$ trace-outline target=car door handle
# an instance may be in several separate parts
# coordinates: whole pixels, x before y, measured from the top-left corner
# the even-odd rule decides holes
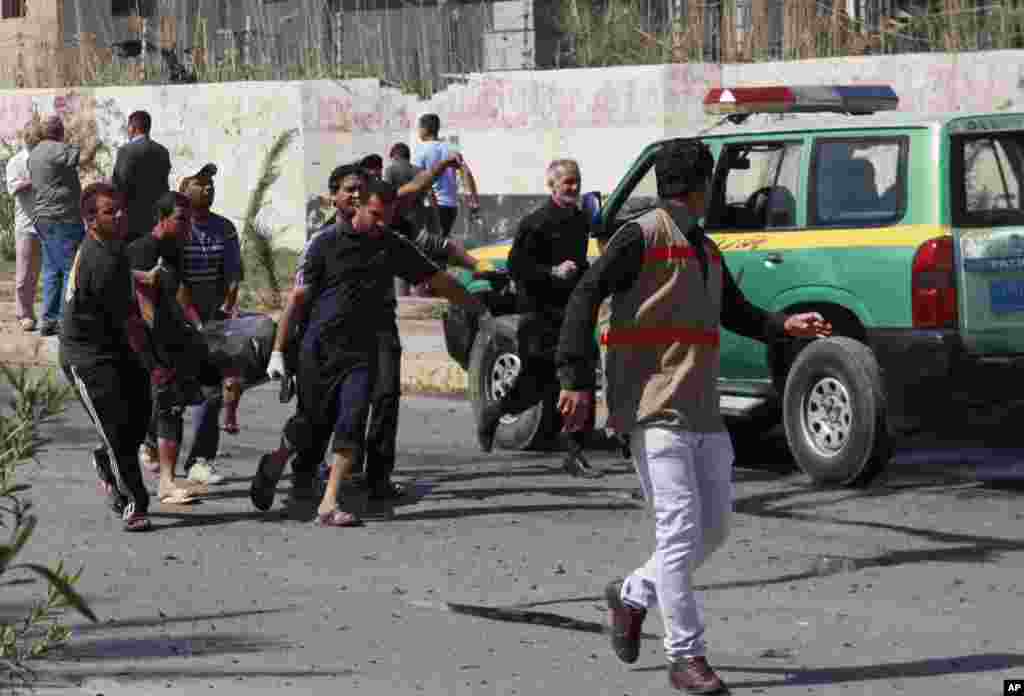
[[[765,258],[765,266],[772,266],[777,265],[783,263],[784,259],[782,255],[778,253],[769,253]]]

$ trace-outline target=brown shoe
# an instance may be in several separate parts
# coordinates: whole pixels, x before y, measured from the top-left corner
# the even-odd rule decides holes
[[[619,659],[628,664],[633,664],[638,659],[642,626],[647,613],[645,609],[638,609],[625,604],[621,599],[622,580],[616,580],[611,582],[606,586],[605,593],[608,606],[608,620],[613,650]]]
[[[684,659],[671,663],[669,669],[669,683],[672,688],[692,694],[723,694],[728,692],[727,687],[708,664],[705,657],[694,657]]]

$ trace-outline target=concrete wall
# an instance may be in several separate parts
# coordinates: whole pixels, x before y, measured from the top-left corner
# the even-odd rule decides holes
[[[327,175],[334,166],[372,152],[385,154],[392,143],[403,140],[414,146],[417,116],[433,110],[443,118],[442,136],[454,136],[472,165],[485,198],[485,225],[471,228],[463,218],[459,231],[479,239],[509,236],[521,214],[544,196],[543,173],[546,163],[557,156],[573,156],[581,161],[585,189],[609,191],[642,148],[658,138],[695,132],[708,123],[700,105],[707,88],[721,84],[886,82],[893,85],[907,111],[990,110],[1024,105],[1024,50],[952,56],[933,54],[751,65],[696,64],[580,70],[488,73],[422,101],[371,80],[224,84],[70,90],[0,91],[0,138],[10,140],[35,109],[43,113],[80,108],[93,112],[104,141],[113,149],[125,141],[125,116],[141,107],[154,115],[154,136],[168,146],[174,159],[173,183],[209,160],[220,165],[217,208],[237,221],[241,218],[264,155],[274,138],[288,128],[300,133],[281,165],[281,178],[272,190],[264,220],[277,229],[280,244],[297,247],[305,235],[305,200],[326,188]]]

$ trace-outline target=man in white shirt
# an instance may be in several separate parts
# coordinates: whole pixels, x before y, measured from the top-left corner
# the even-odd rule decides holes
[[[8,192],[14,197],[16,256],[16,297],[15,314],[20,326],[26,332],[36,330],[36,318],[34,305],[41,264],[41,245],[37,229],[33,223],[34,197],[28,166],[29,153],[42,138],[37,124],[31,120],[23,129],[20,135],[23,147],[7,162],[5,179]]]

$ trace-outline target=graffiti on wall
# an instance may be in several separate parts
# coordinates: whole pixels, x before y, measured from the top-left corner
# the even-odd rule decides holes
[[[502,77],[485,77],[453,92],[441,93],[429,103],[449,127],[465,130],[546,128],[579,128],[642,124],[654,122],[662,109],[664,100],[662,84],[657,71],[647,70],[645,77],[611,77],[601,80],[510,79]]]
[[[350,133],[376,133],[384,131],[407,131],[413,126],[413,119],[410,106],[416,99],[397,90],[383,89],[376,93],[362,94],[349,93],[338,95],[322,95],[315,101],[315,114],[306,122],[320,131]]]

